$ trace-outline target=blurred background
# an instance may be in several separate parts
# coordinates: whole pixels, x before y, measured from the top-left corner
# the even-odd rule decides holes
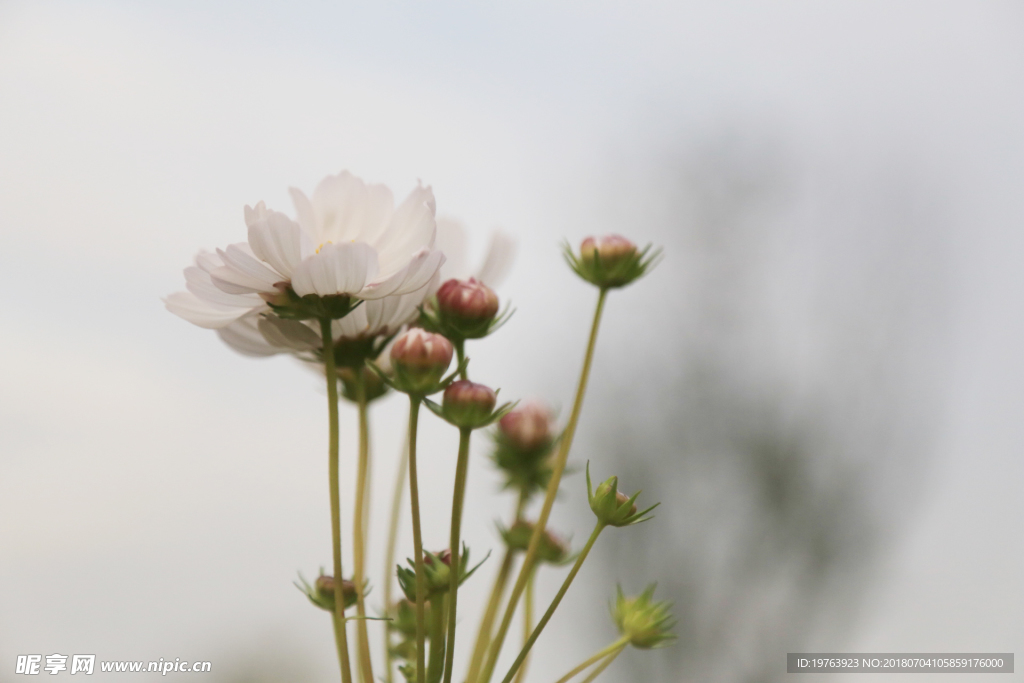
[[[375,3],[372,8],[319,2],[0,2],[0,281],[7,292],[0,332],[0,681],[13,681],[17,654],[93,653],[101,660],[210,660],[210,682],[336,680],[330,623],[290,583],[330,562],[324,394],[315,376],[288,359],[250,360],[164,310],[160,298],[183,287],[181,272],[196,251],[245,239],[242,206],[260,201],[291,214],[287,186],[311,190],[323,175],[346,169],[404,195],[420,180],[434,187],[440,213],[465,222],[477,260],[496,226],[516,235],[518,258],[499,294],[518,309],[501,334],[470,348],[476,375],[511,397],[542,397],[568,410],[596,294],[561,263],[559,242],[610,231],[665,246],[664,262],[646,279],[610,297],[573,461],[663,504],[654,522],[604,536],[536,649],[528,681],[549,682],[616,636],[606,611],[617,581],[630,593],[658,580],[658,596],[674,601],[679,640],[665,651],[626,652],[602,681],[772,681],[784,679],[786,651],[1019,652],[1024,641],[1024,268],[1024,8],[1011,1],[726,2]],[[380,577],[387,501],[403,435],[404,400],[392,397],[375,408],[372,577]],[[424,427],[426,546],[445,546],[457,437],[433,418]],[[492,522],[510,513],[478,437],[464,534],[475,553],[498,547]],[[581,474],[567,477],[552,526],[581,545],[592,525]],[[342,412],[343,462],[353,462],[355,420]],[[496,566],[485,566],[463,605],[481,601]],[[541,605],[554,593],[561,574],[549,571],[537,582]],[[412,553],[406,529],[399,554]]]

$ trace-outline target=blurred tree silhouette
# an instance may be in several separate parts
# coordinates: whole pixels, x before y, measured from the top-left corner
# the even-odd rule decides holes
[[[840,648],[879,559],[911,506],[942,402],[942,327],[945,307],[944,226],[922,180],[899,164],[855,168],[797,163],[783,145],[726,134],[689,152],[655,164],[655,178],[644,177],[650,208],[640,219],[660,226],[666,250],[659,287],[673,299],[670,312],[660,300],[638,314],[654,322],[640,343],[624,331],[611,331],[609,344],[639,344],[645,351],[639,364],[616,370],[617,391],[592,391],[590,407],[600,432],[586,442],[587,456],[619,474],[627,490],[644,489],[644,499],[663,501],[656,521],[604,545],[605,583],[637,575],[629,567],[644,566],[643,576],[624,582],[630,591],[657,577],[659,597],[675,601],[678,641],[659,654],[635,653],[606,674],[609,680],[662,681],[774,681],[785,676],[785,652]]]

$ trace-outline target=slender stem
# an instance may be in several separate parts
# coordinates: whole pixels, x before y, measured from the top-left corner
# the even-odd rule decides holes
[[[450,581],[447,599],[448,605],[448,629],[447,650],[444,683],[451,683],[453,672],[456,634],[457,596],[459,585],[461,561],[461,526],[468,468],[469,450],[472,428],[461,428],[452,507],[450,542]]]
[[[406,433],[395,479],[390,515],[389,528],[384,566],[385,570],[382,584],[383,588],[383,597],[386,611],[392,610],[393,592],[393,582],[395,559],[403,493],[408,467],[409,434]],[[383,621],[385,632],[385,683],[392,683],[393,679],[389,621]]]
[[[514,553],[511,549],[507,549],[504,556],[479,628],[470,663],[469,671],[466,678],[466,683],[474,683],[477,679],[486,652],[494,622],[514,560]]]
[[[607,656],[607,658],[590,673],[587,678],[582,681],[582,683],[592,683],[617,657],[625,648],[624,645]]]
[[[628,637],[623,637],[596,653],[563,676],[555,683],[566,683],[576,675],[600,660],[608,656],[625,647],[628,642]]]
[[[466,678],[466,683],[476,683],[488,647],[493,626],[514,560],[515,554],[511,549],[507,549],[504,556],[482,619],[474,646],[468,674]],[[524,488],[520,493],[515,509],[514,524],[522,520],[523,511],[528,500],[528,491]]]
[[[607,290],[602,288],[599,295],[572,412],[553,459],[553,470],[539,518],[536,523],[527,552],[511,594],[498,632],[492,644],[481,682],[488,683],[493,673],[516,608],[536,559],[541,539],[546,527],[558,490],[568,457],[579,418],[591,368],[600,321],[603,311]]]
[[[334,344],[330,318],[320,319],[328,397],[329,417],[329,478],[332,525],[333,575],[339,594],[342,582],[341,518],[340,505],[339,472],[339,428],[337,378],[334,355]],[[346,625],[344,614],[344,599],[339,595],[335,598],[335,607],[333,619],[342,683],[352,683],[348,649]]]
[[[528,582],[524,597],[525,607],[523,624],[524,628],[523,639],[524,645],[528,641],[533,625],[534,597],[534,590],[536,574],[536,570],[532,573]],[[517,673],[515,679],[515,683],[521,683],[524,679],[528,668],[529,660],[529,655],[524,660]]]
[[[444,666],[445,644],[444,628],[445,624],[445,600],[442,595],[435,594],[431,601],[431,617],[430,652],[429,667],[427,673],[427,683],[436,683],[440,681]]]
[[[420,518],[420,512],[416,458],[416,449],[418,418],[421,398],[410,395],[409,438],[409,450],[408,455],[410,492],[412,516],[416,589],[416,603],[417,683],[425,683],[426,668],[425,645],[426,634],[425,613],[426,590]]]
[[[356,606],[359,618],[356,625],[359,654],[359,670],[363,683],[374,683],[367,628],[365,604],[365,536],[367,525],[367,490],[369,483],[369,431],[365,376],[361,367],[355,371],[355,379],[358,409],[359,435],[359,451],[355,500],[353,549],[354,561],[354,581],[357,601]]]
[[[517,658],[503,680],[503,683],[510,683],[518,669],[522,664],[533,645],[554,613],[589,553],[601,532],[606,525],[599,521],[568,575],[550,605],[525,644]]]
[[[457,356],[457,362],[460,369],[460,380],[468,380],[468,369],[463,364],[465,357],[465,339],[458,338],[454,340],[453,345],[455,348]]]

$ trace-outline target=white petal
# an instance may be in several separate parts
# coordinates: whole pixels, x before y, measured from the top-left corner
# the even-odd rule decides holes
[[[382,274],[390,275],[404,267],[412,256],[425,247],[432,248],[434,244],[436,229],[434,214],[435,203],[431,189],[420,186],[411,193],[394,212],[387,230],[371,244],[378,250]]]
[[[164,301],[166,307],[169,311],[198,326],[209,329],[221,328],[226,326],[249,312],[247,309],[234,307],[221,307],[200,298],[190,292],[177,292],[168,296]]]
[[[376,275],[378,271],[377,256],[375,251],[366,244],[325,244],[318,253],[304,260],[296,269],[292,277],[292,287],[299,296],[310,294],[325,296],[336,294],[355,294],[361,291]]]
[[[492,235],[483,264],[474,277],[493,289],[502,283],[507,275],[515,258],[516,248],[516,242],[512,237],[500,230],[495,230]]]
[[[251,315],[242,318],[225,327],[217,330],[218,337],[239,354],[254,357],[266,357],[285,352],[286,350],[270,344],[260,332],[257,325],[263,316]]]
[[[367,190],[365,183],[359,178],[344,170],[341,174],[325,177],[316,187],[311,198],[311,202],[323,242],[331,241],[336,242],[351,241],[355,238],[350,233],[350,227],[366,202]]]
[[[377,335],[388,335],[396,332],[404,325],[412,322],[419,316],[418,307],[422,304],[427,292],[427,287],[422,289],[399,296],[390,296],[379,299],[365,301],[360,308],[366,309],[366,314],[370,331]]]
[[[373,333],[371,332],[367,318],[366,301],[358,306],[345,317],[334,321],[332,327],[332,333],[335,340],[342,338],[355,338]]]
[[[224,266],[223,260],[215,253],[202,250],[195,256],[195,262],[197,266],[206,272],[209,273],[215,269]]]
[[[281,319],[276,316],[261,316],[257,324],[260,333],[265,341],[281,350],[296,351],[309,351],[321,348],[322,344],[319,334],[309,326],[299,321]]]
[[[247,243],[237,243],[228,246],[225,250],[218,249],[217,253],[224,262],[225,266],[212,270],[211,276],[214,283],[229,293],[264,292],[276,292],[275,283],[288,280],[258,259],[252,252]]]
[[[268,263],[281,275],[287,279],[302,260],[303,256],[313,253],[312,245],[300,225],[281,213],[262,209],[262,201],[255,210],[245,206],[245,215],[248,228],[248,241],[254,255],[258,258]]]
[[[187,289],[200,298],[214,304],[225,307],[236,307],[245,308],[249,310],[260,306],[264,303],[257,294],[230,294],[214,284],[209,273],[196,266],[190,266],[184,270]]]
[[[376,299],[388,296],[410,293],[425,287],[438,271],[444,260],[444,256],[440,251],[423,248],[413,255],[408,264],[402,269],[390,276],[372,283],[357,295],[362,299]]]
[[[306,195],[299,189],[291,187],[289,192],[296,210],[297,220],[298,222],[312,242],[316,245],[322,244],[325,240],[322,236],[318,226],[312,204]]]

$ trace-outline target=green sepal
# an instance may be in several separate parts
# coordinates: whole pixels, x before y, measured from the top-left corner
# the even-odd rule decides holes
[[[309,294],[299,297],[291,287],[287,286],[277,294],[264,297],[270,307],[280,318],[293,320],[326,319],[334,320],[343,318],[363,302],[359,299],[353,299],[350,295],[340,294],[322,296],[315,294]]]
[[[652,243],[632,254],[615,260],[618,262],[606,263],[601,260],[599,253],[595,250],[592,261],[588,262],[576,255],[567,241],[563,245],[563,255],[568,265],[578,276],[600,288],[605,289],[619,288],[627,285],[644,276],[660,259],[662,252],[661,248],[654,249]]]

